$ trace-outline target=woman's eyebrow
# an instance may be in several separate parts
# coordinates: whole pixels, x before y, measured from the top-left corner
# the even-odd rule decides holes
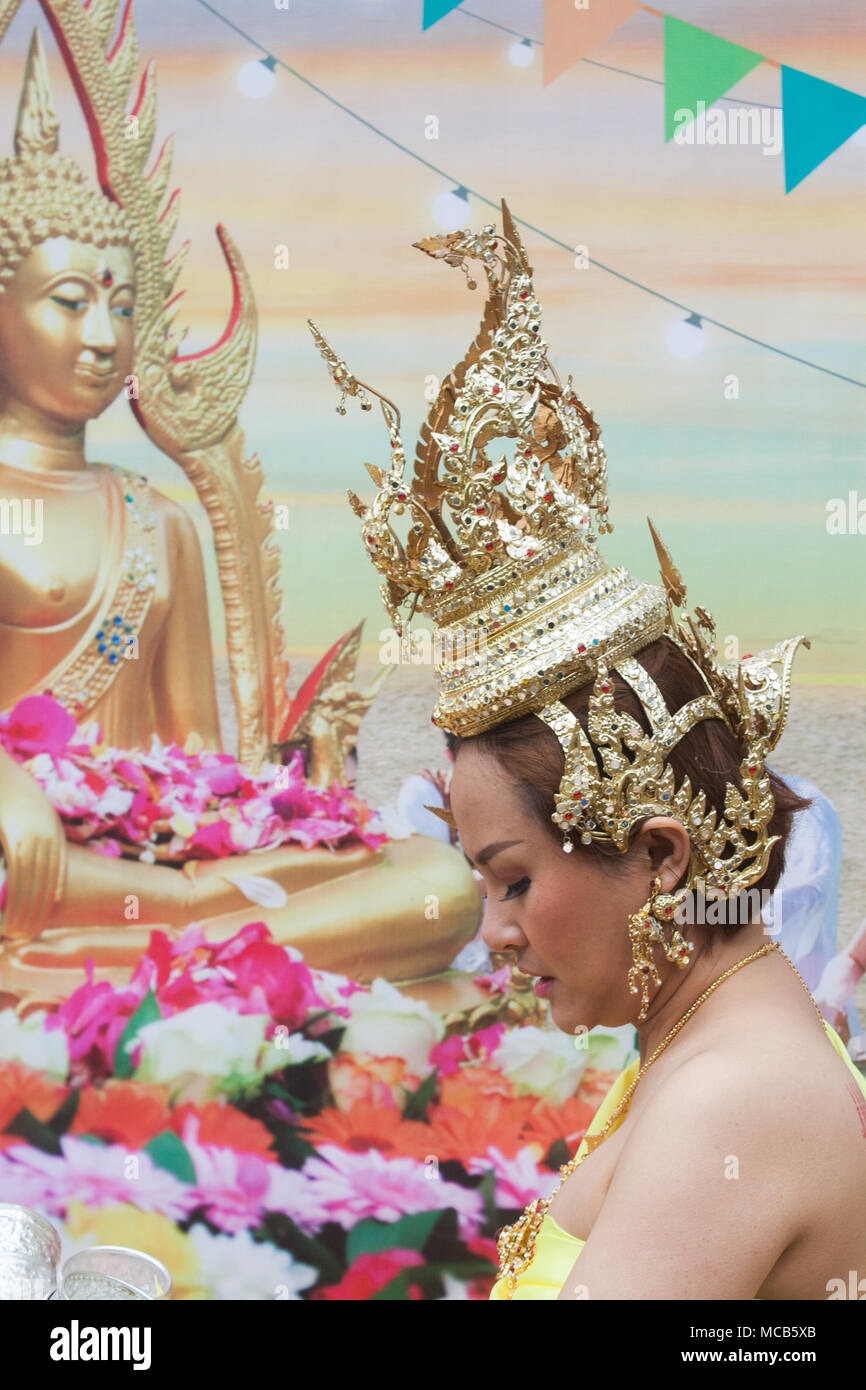
[[[521,844],[523,841],[499,841],[489,845],[479,853],[474,861],[469,855],[470,861],[478,865],[486,864],[493,856],[514,845]]]

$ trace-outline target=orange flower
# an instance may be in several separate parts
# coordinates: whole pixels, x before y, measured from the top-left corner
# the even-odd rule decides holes
[[[511,1083],[498,1068],[479,1065],[463,1065],[454,1074],[442,1078],[439,1087],[441,1104],[463,1109],[473,1109],[481,1098],[487,1096],[500,1096],[506,1098],[515,1098],[515,1092]]]
[[[514,1157],[529,1141],[521,1136],[537,1101],[532,1097],[511,1098],[478,1093],[473,1099],[471,1109],[464,1109],[451,1105],[440,1105],[430,1109],[429,1152],[435,1153],[440,1162],[456,1159],[464,1162],[474,1157],[484,1156],[489,1146],[494,1145],[508,1158]]]
[[[120,1143],[132,1150],[140,1149],[158,1134],[169,1127],[168,1087],[129,1080],[108,1080],[101,1087],[89,1086],[82,1089],[78,1108],[69,1132],[95,1136],[112,1143]]]
[[[17,1060],[0,1061],[0,1149],[23,1141],[18,1137],[1,1133],[24,1107],[43,1123],[48,1123],[68,1094],[70,1087],[50,1081],[43,1073],[33,1070]]]
[[[426,1155],[434,1151],[430,1127],[425,1123],[403,1119],[399,1110],[392,1106],[381,1106],[362,1100],[354,1103],[348,1111],[331,1107],[304,1121],[301,1127],[305,1136],[317,1147],[330,1142],[344,1149],[360,1153],[375,1148],[387,1156],[408,1156],[422,1161]]]
[[[328,1062],[328,1080],[338,1109],[348,1111],[356,1101],[362,1100],[381,1106],[401,1108],[405,1101],[402,1089],[416,1090],[420,1081],[408,1072],[405,1060],[396,1057],[376,1058],[368,1056],[341,1054]]]
[[[581,1077],[580,1083],[576,1094],[580,1099],[585,1101],[592,1107],[593,1113],[598,1108],[620,1073],[613,1071],[601,1071],[594,1068],[586,1067]]]
[[[590,1123],[597,1107],[578,1097],[569,1097],[562,1104],[556,1105],[545,1104],[537,1106],[528,1119],[523,1132],[523,1144],[539,1144],[539,1161],[545,1157],[553,1143],[560,1139],[565,1140],[571,1157],[577,1151],[584,1134]]]
[[[239,1152],[252,1153],[270,1161],[277,1161],[272,1135],[264,1123],[244,1113],[234,1106],[216,1099],[200,1106],[185,1104],[179,1106],[171,1113],[170,1126],[178,1135],[182,1135],[184,1123],[190,1114],[199,1118],[200,1124],[197,1139],[199,1143],[231,1148]]]

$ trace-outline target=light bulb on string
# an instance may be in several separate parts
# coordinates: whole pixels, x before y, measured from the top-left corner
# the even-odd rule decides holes
[[[439,194],[433,203],[432,214],[438,226],[445,232],[451,232],[465,227],[469,216],[468,190],[462,185],[450,191]]]
[[[240,69],[237,76],[238,85],[242,93],[246,96],[253,99],[260,99],[269,94],[274,84],[276,59],[269,54],[266,58],[250,60]]]
[[[519,42],[514,44],[509,50],[509,59],[512,64],[517,67],[527,67],[533,62],[534,57],[531,40],[524,39]]]
[[[702,352],[704,345],[704,337],[700,316],[693,312],[688,318],[672,326],[668,331],[666,338],[669,349],[677,357],[683,359],[693,358]]]

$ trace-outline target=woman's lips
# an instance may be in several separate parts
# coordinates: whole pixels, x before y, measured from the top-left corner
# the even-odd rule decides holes
[[[555,981],[555,977],[550,977],[542,976],[537,980],[534,991],[538,997],[546,997],[550,991],[552,985]]]

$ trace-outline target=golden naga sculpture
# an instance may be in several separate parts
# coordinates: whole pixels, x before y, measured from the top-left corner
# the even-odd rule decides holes
[[[38,509],[45,535],[5,535],[0,560],[0,710],[9,711],[26,695],[52,693],[81,724],[99,723],[108,746],[148,750],[154,733],[165,743],[199,739],[205,748],[220,751],[220,733],[202,554],[189,515],[135,474],[85,457],[85,429],[123,390],[149,440],[182,467],[207,512],[216,548],[241,761],[252,771],[305,738],[316,786],[342,780],[343,762],[372,691],[362,697],[346,680],[351,641],[334,657],[330,692],[294,708],[289,700],[273,507],[258,498],[264,478],[257,457],[246,458],[237,413],[255,364],[256,318],[252,291],[240,254],[224,226],[216,227],[234,289],[230,320],[220,340],[206,351],[182,357],[171,329],[183,249],[166,258],[179,210],[176,189],[163,205],[170,173],[170,138],[145,174],[156,125],[155,67],[147,65],[131,112],[125,110],[139,59],[129,0],[116,41],[111,43],[119,0],[39,0],[80,99],[94,146],[101,192],[88,187],[81,169],[58,152],[58,131],[39,33],[31,39],[11,158],[0,160],[0,492],[8,515]],[[453,1009],[479,1005],[471,980],[447,969],[480,919],[480,890],[460,852],[419,834],[371,848],[305,849],[293,845],[178,866],[101,855],[71,841],[41,786],[20,763],[0,748],[0,839],[7,875],[7,898],[0,925],[0,1003],[29,1007],[62,999],[80,983],[89,957],[99,977],[122,982],[132,973],[154,925],[175,932],[198,920],[211,940],[225,939],[250,920],[264,920],[279,942],[301,948],[309,964],[367,981],[380,974]],[[267,877],[288,895],[280,908],[252,905],[226,874]],[[116,623],[137,659],[124,660],[103,637],[106,623]],[[0,0],[0,42],[21,1]],[[139,917],[131,924],[123,912],[130,893],[137,896]],[[424,911],[433,894],[439,915]]]

